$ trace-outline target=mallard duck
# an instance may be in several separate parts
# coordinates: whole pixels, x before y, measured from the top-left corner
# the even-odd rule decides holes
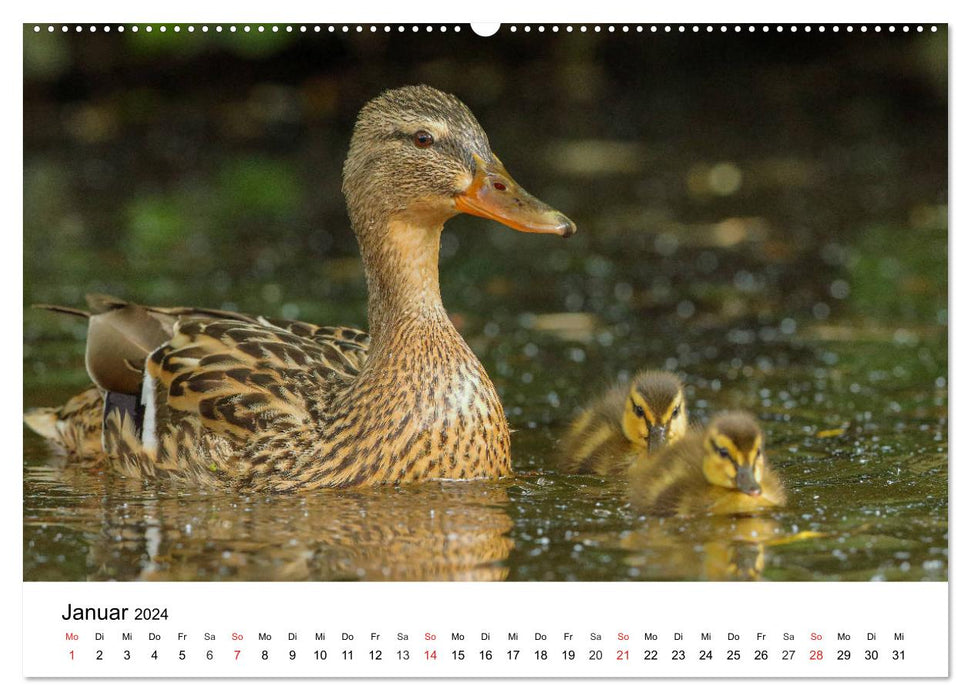
[[[639,373],[629,382],[616,384],[590,405],[572,423],[560,446],[561,455],[560,462],[564,469],[569,472],[606,474],[626,471],[637,456],[658,450],[665,444],[679,441],[688,429],[688,421],[682,382],[677,376],[669,372],[646,370]]]
[[[572,220],[522,190],[492,151],[487,136],[467,106],[453,96],[423,85],[390,90],[367,103],[358,115],[343,173],[343,192],[362,256],[367,284],[370,335],[354,329],[287,322],[213,310],[140,306],[102,297],[93,298],[90,311],[71,311],[90,317],[87,366],[104,400],[84,414],[83,424],[101,423],[103,454],[127,476],[171,476],[229,488],[278,491],[443,479],[492,479],[511,475],[509,430],[498,396],[484,369],[450,321],[440,297],[438,270],[440,235],[445,222],[460,212],[495,220],[517,230],[568,236],[577,230]],[[90,444],[73,438],[76,416],[57,408],[29,413],[27,425],[71,450]]]
[[[630,469],[629,492],[631,503],[639,511],[658,516],[678,515],[689,516],[706,513],[720,515],[747,513],[785,504],[786,498],[782,483],[765,458],[762,432],[753,416],[744,412],[732,412],[716,415],[707,428],[693,430],[676,444],[670,445],[657,454],[638,458]]]

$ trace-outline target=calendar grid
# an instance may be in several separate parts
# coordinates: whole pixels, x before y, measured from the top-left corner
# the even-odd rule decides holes
[[[481,677],[939,677],[948,675],[947,583],[737,583],[578,583],[574,584],[244,583],[231,584],[25,583],[25,675],[31,677]]]

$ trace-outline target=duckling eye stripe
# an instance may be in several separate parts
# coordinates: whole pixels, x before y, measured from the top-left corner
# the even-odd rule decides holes
[[[720,455],[723,449],[727,454],[727,458],[733,466],[737,469],[739,468],[739,464],[732,455],[731,452],[717,444],[714,439],[710,439],[710,443],[715,452]]]
[[[636,414],[639,408],[641,412],[641,416],[649,426],[654,424],[655,418],[649,407],[640,405],[631,397],[631,402]]]
[[[669,405],[669,410],[665,418],[665,421],[669,421],[674,418],[680,411],[683,405],[679,402]]]

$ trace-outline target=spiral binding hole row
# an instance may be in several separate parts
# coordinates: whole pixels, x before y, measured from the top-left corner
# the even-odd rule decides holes
[[[49,33],[88,32],[121,33],[128,32],[193,33],[197,32],[262,33],[380,33],[461,32],[463,27],[456,25],[282,25],[209,25],[205,24],[173,25],[52,25],[33,25],[33,31],[38,34],[45,30]],[[743,33],[809,33],[898,32],[907,33],[914,31],[920,33],[925,31],[925,25],[728,25],[664,25],[509,25],[504,29],[511,33],[549,32],[610,33]],[[938,32],[937,25],[928,25],[929,32]]]

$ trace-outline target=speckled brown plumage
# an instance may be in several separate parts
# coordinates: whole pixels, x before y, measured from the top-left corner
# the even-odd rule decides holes
[[[24,415],[25,422],[31,429],[49,440],[71,461],[98,462],[104,458],[101,441],[102,435],[101,420],[103,408],[102,393],[95,387],[90,387],[67,401],[63,406],[56,408],[40,408],[28,410]]]
[[[116,455],[124,473],[191,479],[209,484],[275,491],[441,479],[485,478],[510,474],[508,430],[499,400],[480,364],[444,315],[435,324],[428,321],[395,324],[395,333],[360,370],[349,363],[337,367],[327,356],[329,347],[282,331],[230,321],[180,323],[174,339],[151,354],[146,372],[156,380],[157,425],[162,428],[154,455],[117,412],[109,417],[105,436],[107,452]]]
[[[488,147],[488,139],[466,106],[453,97],[425,86],[390,90],[369,103],[360,113],[344,170],[344,193],[363,259],[368,287],[370,336],[354,329],[321,327],[185,308],[129,310],[113,302],[107,305],[123,323],[150,315],[170,323],[172,338],[147,355],[142,386],[143,419],[125,411],[110,410],[104,420],[104,451],[124,475],[170,478],[247,490],[285,491],[431,480],[496,478],[511,475],[508,425],[497,394],[483,367],[448,319],[439,292],[438,255],[442,225],[460,210],[495,219],[521,230],[569,235],[576,229],[571,221],[530,196],[513,181]],[[96,364],[126,373],[141,367],[138,361],[101,350]],[[415,137],[418,132],[433,134],[434,147]],[[90,328],[104,310],[95,307]],[[161,324],[145,322],[153,334]]]

